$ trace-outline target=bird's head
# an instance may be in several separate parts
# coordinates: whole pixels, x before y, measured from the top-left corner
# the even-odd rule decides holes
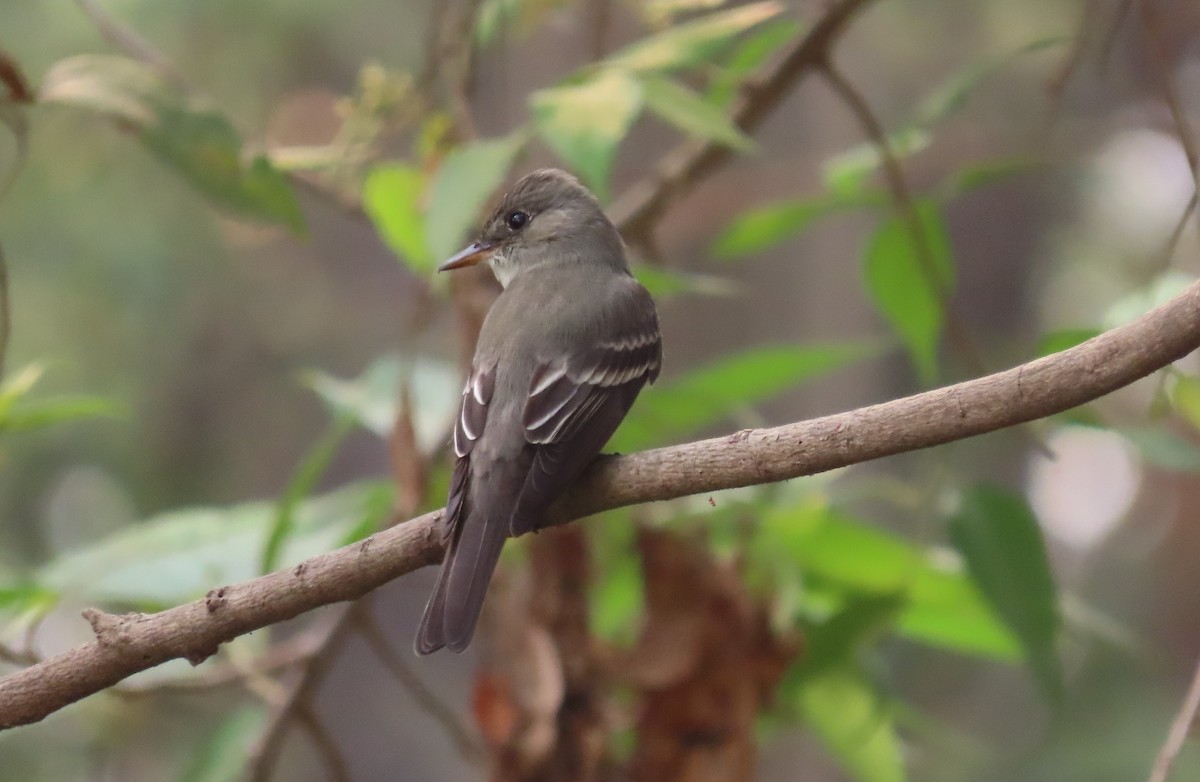
[[[506,194],[485,224],[477,240],[441,265],[440,272],[488,262],[502,286],[506,287],[513,278],[525,271],[547,264],[582,263],[625,269],[624,247],[618,233],[595,198],[574,176],[557,169],[540,169],[525,176]]]

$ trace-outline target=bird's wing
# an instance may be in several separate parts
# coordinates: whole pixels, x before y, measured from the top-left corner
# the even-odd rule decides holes
[[[545,509],[583,471],[612,435],[644,385],[655,380],[660,370],[662,350],[656,315],[650,297],[638,286],[635,290],[633,318],[612,319],[613,329],[568,355],[540,363],[533,375],[523,417],[527,442],[535,446],[534,460],[516,504],[511,523],[511,534],[518,535],[539,528]]]

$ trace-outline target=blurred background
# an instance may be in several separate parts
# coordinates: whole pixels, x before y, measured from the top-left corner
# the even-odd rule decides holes
[[[0,178],[16,177],[0,204],[0,245],[7,263],[11,326],[5,362],[6,389],[53,412],[45,425],[6,426],[0,439],[0,635],[9,650],[47,656],[91,637],[77,611],[90,604],[155,611],[258,572],[265,531],[295,516],[274,566],[338,545],[398,508],[437,507],[445,490],[445,452],[437,452],[486,280],[449,285],[428,272],[433,250],[410,251],[372,194],[372,176],[399,161],[427,198],[452,159],[477,186],[442,232],[464,241],[493,188],[537,166],[576,164],[544,121],[508,156],[452,157],[481,139],[508,139],[540,114],[536,91],[587,81],[586,66],[633,43],[738,4],[536,0],[435,5],[415,0],[110,1],[100,4],[8,2],[0,13],[0,48],[35,88],[69,57],[130,54],[103,29],[106,18],[135,31],[169,62],[170,85],[222,113],[251,150],[268,149],[296,202],[264,220],[205,194],[121,112],[74,98],[59,70],[56,99],[26,108],[27,133],[0,127]],[[870,260],[887,237],[887,181],[847,100],[816,74],[799,81],[746,144],[722,124],[649,112],[619,131],[610,170],[585,179],[613,205],[688,136],[746,147],[670,204],[651,234],[630,242],[658,297],[667,354],[659,413],[702,370],[739,355],[764,346],[854,345],[863,355],[821,354],[829,371],[794,369],[673,427],[625,435],[638,447],[828,414],[1009,367],[1131,319],[1191,283],[1200,267],[1195,222],[1182,221],[1195,188],[1163,79],[1194,133],[1200,113],[1200,5],[1182,0],[1142,3],[900,0],[866,3],[834,45],[834,62],[890,133],[913,197],[936,204],[938,257],[953,265],[950,317],[935,316],[933,347],[907,332]],[[888,622],[847,653],[876,699],[861,708],[887,714],[887,746],[861,755],[853,731],[787,708],[786,685],[756,719],[756,780],[1121,780],[1146,779],[1200,656],[1200,466],[1196,356],[1070,416],[786,485],[770,502],[829,502],[927,557],[975,574],[970,545],[953,531],[978,484],[1003,486],[1043,531],[1056,630],[1039,648],[983,582],[977,585],[1017,644],[932,643]],[[483,697],[477,670],[487,649],[416,660],[407,650],[434,575],[431,568],[388,585],[365,608],[406,669],[450,714],[441,720],[392,674],[362,633],[347,633],[309,697],[322,731],[284,728],[270,779],[333,779],[319,736],[337,744],[350,780],[487,778],[445,724],[474,733]],[[179,662],[135,678],[124,693],[97,695],[36,725],[0,733],[0,780],[237,780],[297,671],[286,668],[214,686]],[[280,639],[318,637],[333,608],[237,641],[213,665],[248,666]],[[817,586],[780,610],[778,580],[764,609],[776,626],[817,627],[846,594]],[[406,484],[392,424],[400,387],[407,388],[423,476]],[[794,1],[768,10],[778,48],[821,18],[829,3]],[[677,73],[699,92],[733,67],[725,49]],[[670,525],[705,510],[681,504],[615,523]],[[1007,583],[1037,591],[1044,571],[1018,558],[1004,572]],[[608,620],[628,645],[641,609],[616,607]],[[1189,746],[1176,762],[1175,780],[1200,775],[1200,752]],[[754,519],[766,499],[716,498]],[[719,558],[722,519],[698,522]],[[773,354],[757,353],[751,366],[769,373]],[[294,499],[340,491],[321,506]]]

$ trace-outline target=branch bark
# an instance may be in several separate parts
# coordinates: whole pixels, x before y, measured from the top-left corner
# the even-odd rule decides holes
[[[553,522],[560,523],[612,508],[794,478],[978,435],[1061,412],[1106,395],[1200,348],[1200,282],[1170,301],[1131,323],[1105,333],[1074,348],[993,375],[840,414],[629,455],[600,459],[555,509]],[[346,547],[311,558],[292,568],[215,590],[203,599],[155,614],[114,616],[88,610],[98,639],[0,678],[0,729],[29,724],[129,676],[177,657],[202,662],[223,642],[326,604],[355,599],[389,581],[440,559],[442,552],[437,526],[441,509],[415,518]]]

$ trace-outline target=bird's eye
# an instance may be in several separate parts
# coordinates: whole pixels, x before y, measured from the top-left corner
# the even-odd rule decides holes
[[[509,214],[506,220],[508,227],[514,231],[518,231],[525,227],[528,223],[530,218],[527,212],[521,211],[514,211]]]

